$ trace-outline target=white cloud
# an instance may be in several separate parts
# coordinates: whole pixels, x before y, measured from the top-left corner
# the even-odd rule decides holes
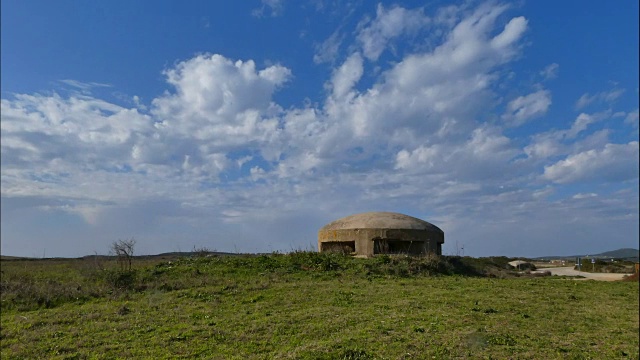
[[[260,157],[277,159],[279,152],[277,114],[282,111],[269,100],[274,91],[290,78],[290,70],[277,65],[258,70],[252,61],[231,61],[218,55],[208,56],[203,55],[181,63],[166,72],[167,81],[175,87],[175,94],[167,93],[153,100],[150,115],[141,114],[135,109],[129,109],[87,96],[62,97],[58,95],[17,95],[14,100],[2,99],[2,196],[45,196],[83,199],[83,206],[70,205],[66,211],[79,214],[94,224],[103,205],[94,202],[106,200],[125,204],[149,197],[167,197],[187,202],[203,196],[192,192],[205,184],[220,183],[219,176],[236,162],[229,154],[236,149],[251,152],[252,146]],[[237,161],[247,161],[246,156],[237,156]],[[217,196],[215,190],[204,197]]]
[[[625,91],[625,89],[615,88],[608,91],[602,92],[592,95],[588,93],[583,94],[577,101],[575,107],[577,111],[589,105],[594,102],[604,102],[609,104],[612,103],[620,97]]]
[[[633,111],[629,112],[625,118],[625,123],[630,125],[636,129],[638,129],[639,125],[639,111],[640,110],[636,109]]]
[[[520,56],[528,22],[522,17],[507,17],[507,6],[489,3],[473,8],[469,5],[444,7],[428,18],[422,10],[379,6],[376,18],[361,22],[354,32],[338,31],[322,46],[327,57],[315,61],[345,60],[332,66],[324,98],[298,106],[281,107],[273,96],[290,81],[304,81],[304,74],[294,74],[282,64],[258,68],[253,60],[239,61],[220,55],[199,55],[166,68],[167,92],[142,104],[141,98],[128,96],[129,108],[86,95],[20,95],[2,101],[2,158],[3,236],[19,227],[18,206],[32,217],[61,216],[69,222],[85,219],[87,239],[94,233],[141,237],[141,247],[156,253],[181,243],[218,236],[213,246],[220,250],[267,251],[267,246],[286,250],[315,241],[315,230],[329,220],[355,212],[379,209],[412,213],[447,227],[447,239],[493,236],[485,222],[505,230],[512,239],[523,234],[522,223],[547,235],[553,233],[536,220],[539,214],[555,228],[566,228],[560,222],[576,215],[576,228],[590,228],[594,218],[637,219],[637,205],[623,201],[637,196],[637,192],[588,197],[570,192],[561,184],[596,179],[613,182],[633,178],[633,160],[637,165],[637,143],[611,144],[609,129],[595,131],[598,114],[580,114],[570,127],[533,134],[530,139],[514,136],[495,116],[512,60]],[[515,126],[546,113],[552,101],[549,90],[540,90],[508,102],[504,122]],[[424,46],[393,47],[398,39],[419,34],[428,27],[433,28]],[[363,59],[378,59],[386,50],[396,51],[398,62],[372,65]],[[513,246],[506,240],[499,244],[502,250]],[[50,230],[64,240],[64,232]],[[547,67],[545,77],[557,70]],[[484,251],[476,245],[474,256]],[[588,206],[600,205],[598,212]]]
[[[594,117],[584,113],[581,113],[576,119],[573,125],[569,131],[567,136],[574,137],[587,128],[587,126],[595,121]]]
[[[291,71],[279,64],[258,70],[253,61],[233,61],[220,55],[201,55],[179,63],[165,71],[167,82],[175,89],[151,101],[149,115],[139,115],[136,110],[126,109],[103,102],[99,105],[124,114],[130,113],[146,120],[142,128],[107,134],[121,141],[111,148],[119,157],[112,167],[130,167],[132,171],[193,177],[193,181],[214,182],[249,152],[257,162],[271,162],[270,166],[259,166],[261,178],[290,178],[323,175],[336,166],[354,171],[363,165],[392,168],[397,151],[384,150],[400,147],[416,154],[430,142],[446,150],[464,144],[464,136],[475,130],[474,116],[491,101],[490,83],[498,80],[492,71],[516,54],[517,40],[527,22],[521,18],[508,22],[503,31],[494,36],[497,18],[507,8],[482,6],[460,20],[444,43],[430,51],[409,55],[401,62],[384,71],[374,85],[361,92],[354,87],[364,72],[361,55],[354,53],[334,71],[331,81],[331,94],[322,108],[293,109],[283,110],[271,100],[274,92],[291,78]],[[367,28],[393,37],[397,17],[416,20],[420,12],[396,7],[391,9],[379,8],[379,17]],[[43,127],[68,115],[68,110],[60,111],[56,105],[33,112],[15,102],[7,103],[24,112],[23,116],[37,118],[30,122]],[[11,146],[23,146],[23,158],[45,145],[18,139],[11,142]],[[91,142],[100,141],[100,134],[82,133],[82,138]],[[66,99],[42,97],[41,103],[65,103]],[[3,126],[24,128],[27,123],[3,122]],[[78,99],[78,105],[99,101],[95,99]],[[474,132],[474,142],[486,130]],[[74,136],[75,128],[67,136]]]
[[[164,72],[168,83],[176,89],[151,101],[150,114],[143,129],[125,130],[117,136],[121,145],[114,148],[120,155],[119,163],[141,171],[151,166],[156,171],[161,167],[192,173],[196,176],[219,176],[234,160],[227,154],[237,150],[249,151],[268,161],[279,161],[270,170],[264,169],[266,175],[273,170],[280,176],[295,176],[300,172],[316,171],[340,164],[353,167],[375,155],[380,149],[401,144],[415,152],[433,133],[462,139],[465,133],[474,129],[473,117],[492,95],[488,89],[495,77],[491,71],[514,55],[516,41],[526,26],[524,19],[516,18],[508,23],[497,36],[489,36],[494,32],[496,19],[507,8],[482,6],[460,21],[452,30],[446,42],[431,51],[411,55],[385,72],[373,86],[365,91],[359,91],[354,87],[364,72],[361,55],[354,53],[334,71],[331,82],[331,95],[322,109],[292,109],[284,111],[271,101],[274,92],[291,78],[291,71],[279,64],[258,70],[253,61],[233,61],[220,55],[201,55],[179,63]],[[388,9],[378,7],[378,17],[360,29],[361,40],[378,33],[388,40],[424,25],[426,18],[420,10],[409,10],[398,7]],[[55,106],[25,115],[45,117],[44,123],[68,116]],[[84,141],[101,141],[98,133],[81,133]],[[132,110],[101,103],[100,105],[125,114]],[[42,103],[64,103],[65,99],[42,99]],[[375,53],[378,45],[367,41],[369,51]],[[82,99],[78,104],[87,104],[98,100]],[[387,157],[390,167],[394,154],[388,152]]]
[[[291,73],[289,69],[276,65],[257,71],[252,60],[244,62],[240,60],[234,62],[219,55],[200,55],[187,61],[179,63],[176,67],[165,72],[168,83],[176,88],[176,94],[169,94],[153,100],[154,112],[160,117],[168,117],[172,118],[184,116],[209,119],[210,115],[217,117],[213,121],[229,121],[229,116],[252,110],[263,112],[269,107],[271,96],[276,89],[289,79]]]
[[[540,75],[546,80],[556,79],[559,69],[559,64],[555,63],[553,63],[545,67],[541,72],[540,70]]]
[[[68,159],[75,163],[86,164],[92,167],[111,166],[122,163],[126,154],[123,148],[135,142],[138,137],[145,136],[152,129],[150,117],[139,113],[134,109],[128,109],[93,98],[76,96],[65,99],[56,94],[51,96],[33,95],[18,95],[14,101],[2,100],[2,111],[3,117],[1,125],[3,134],[2,154],[4,165],[42,165],[57,159]]]
[[[524,151],[528,158],[537,161],[560,156],[566,156],[573,153],[604,147],[609,141],[610,130],[604,129],[592,132],[586,131],[591,124],[602,121],[611,117],[611,111],[602,112],[591,114],[582,113],[578,115],[569,129],[561,129],[538,133],[533,135],[529,144],[524,147]],[[579,133],[585,136],[578,138]]]
[[[411,173],[445,174],[447,178],[454,179],[473,180],[494,178],[501,177],[508,173],[514,173],[508,169],[512,166],[511,161],[520,151],[513,147],[509,139],[503,135],[495,128],[484,127],[475,129],[472,133],[469,140],[461,144],[438,144],[430,146],[421,146],[411,151],[401,150],[396,155],[395,168]]]
[[[260,18],[265,16],[269,13],[271,17],[276,17],[281,15],[284,10],[284,0],[261,0],[261,6],[252,10],[252,16]]]
[[[573,199],[583,199],[595,197],[598,195],[595,193],[578,193],[573,196]]]
[[[551,181],[562,184],[568,183],[600,180],[619,181],[634,179],[638,179],[638,164],[639,160],[638,153],[639,149],[637,140],[626,144],[607,144],[604,149],[598,150],[594,149],[574,154],[549,166],[545,166],[544,173],[544,178]]]
[[[332,91],[332,96],[335,98],[342,98],[349,92],[360,79],[363,73],[363,68],[362,59],[359,53],[354,53],[337,69],[335,71],[332,77],[331,83]]]
[[[317,64],[321,63],[332,62],[338,57],[338,53],[342,42],[342,36],[337,29],[332,35],[320,44],[315,46],[315,53],[313,59],[313,61]]]
[[[505,9],[482,7],[462,21],[452,30],[447,41],[430,52],[406,56],[401,62],[382,75],[385,81],[378,84],[360,98],[367,105],[380,104],[379,108],[371,110],[371,120],[369,126],[374,125],[380,114],[388,114],[387,118],[396,118],[394,125],[406,125],[423,130],[437,130],[446,123],[450,125],[455,122],[450,119],[461,119],[474,113],[483,101],[487,101],[490,95],[486,90],[495,78],[490,72],[493,68],[510,59],[515,53],[513,47],[508,46],[508,41],[501,41],[501,47],[491,46],[492,39],[488,36],[497,17]]]
[[[516,32],[510,26],[506,30],[510,35],[497,42],[502,46],[492,46],[496,18],[507,9],[484,6],[471,13],[454,27],[444,43],[431,50],[406,56],[402,61],[383,71],[376,82],[368,89],[360,90],[354,86],[364,73],[361,56],[355,52],[333,72],[329,87],[332,91],[321,109],[301,111],[297,109],[289,110],[284,117],[283,143],[290,149],[276,170],[280,177],[302,176],[300,171],[321,173],[337,167],[347,170],[359,168],[377,158],[376,163],[384,168],[393,166],[395,155],[383,149],[398,147],[411,151],[427,143],[452,142],[446,147],[457,147],[465,136],[477,128],[474,118],[494,100],[489,87],[500,78],[492,72],[517,54]]]
[[[571,128],[567,131],[566,135],[570,138],[572,138],[576,136],[580,133],[587,129],[588,126],[596,122],[601,121],[612,116],[610,111],[600,112],[601,113],[590,114],[582,113],[578,115]]]
[[[386,10],[382,4],[378,4],[375,19],[360,24],[357,39],[366,58],[373,61],[377,60],[391,40],[404,34],[411,34],[416,32],[423,27],[429,24],[430,20],[427,16],[425,16],[422,9],[409,10],[398,6],[394,6]]]
[[[503,31],[492,39],[491,42],[492,47],[500,49],[510,46],[516,41],[519,40],[522,35],[527,28],[527,20],[521,16],[510,20],[508,24],[505,27]]]
[[[562,153],[565,146],[559,142],[561,141],[557,136],[548,134],[540,134],[535,136],[532,142],[524,148],[524,152],[531,158],[541,159],[545,159]]]
[[[596,96],[590,96],[587,92],[580,97],[576,103],[575,108],[579,110],[583,108],[588,105],[596,99]]]
[[[180,63],[174,68],[166,71],[167,81],[177,89],[173,94],[168,93],[152,101],[153,107],[151,111],[155,118],[159,138],[139,146],[147,148],[150,153],[158,154],[152,147],[156,140],[166,142],[168,138],[176,148],[170,151],[191,151],[190,155],[204,155],[248,147],[252,148],[252,142],[257,150],[261,145],[270,144],[278,145],[278,115],[282,110],[271,101],[272,94],[290,78],[291,70],[279,65],[274,65],[258,71],[253,61],[232,61],[220,55],[201,55]],[[279,155],[267,149],[263,149],[262,155],[273,157]]]
[[[511,101],[507,106],[507,113],[503,115],[503,119],[511,126],[518,126],[523,124],[529,120],[544,115],[551,104],[551,93],[547,90],[540,90],[536,92],[525,96],[521,96]]]
[[[132,100],[137,109],[144,111],[145,111],[148,109],[142,102],[139,96],[135,95],[132,98]]]
[[[65,79],[63,80],[59,80],[59,82],[77,89],[84,94],[90,94],[92,89],[95,88],[108,87],[112,87],[112,85],[103,83],[93,82],[82,82],[77,80],[69,79]]]

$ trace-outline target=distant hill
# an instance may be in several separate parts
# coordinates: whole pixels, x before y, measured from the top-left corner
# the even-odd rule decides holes
[[[0,260],[14,260],[27,259],[23,257],[12,256],[0,255]]]
[[[544,256],[535,259],[570,259],[578,257],[589,257],[607,259],[622,259],[626,260],[637,261],[640,257],[640,250],[631,248],[624,248],[615,250],[608,251],[597,254],[568,255],[566,256]]]
[[[604,252],[600,254],[594,255],[598,257],[623,258],[638,258],[640,253],[639,249],[628,248],[625,248],[621,249]]]

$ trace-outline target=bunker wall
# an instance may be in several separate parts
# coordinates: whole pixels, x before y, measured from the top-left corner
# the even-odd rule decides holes
[[[427,253],[441,254],[441,245],[444,241],[444,234],[437,231],[406,229],[341,229],[337,230],[320,230],[318,234],[318,251],[323,251],[323,247],[322,243],[333,242],[355,242],[355,254],[370,256],[376,253],[376,241],[399,241],[421,243],[423,245],[413,244],[409,247],[412,253]],[[332,247],[324,245],[325,250]],[[380,251],[380,246],[377,250]]]

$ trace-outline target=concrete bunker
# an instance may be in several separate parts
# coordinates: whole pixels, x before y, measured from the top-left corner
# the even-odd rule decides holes
[[[321,244],[320,252],[339,252],[351,254],[351,253],[355,253],[355,241],[336,241],[334,242],[325,242]]]
[[[408,254],[417,255],[430,253],[440,255],[442,254],[441,246],[444,242],[444,232],[436,226],[423,220],[403,214],[390,212],[369,212],[349,216],[336,220],[322,227],[318,233],[318,250],[322,252],[331,251],[347,253],[357,255],[371,256],[375,254]]]

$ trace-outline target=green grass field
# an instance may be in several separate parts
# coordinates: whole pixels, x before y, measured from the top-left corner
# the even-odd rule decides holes
[[[381,256],[371,259],[357,259],[335,254],[300,253],[277,255],[136,260],[132,271],[120,270],[114,262],[103,259],[35,260],[2,260],[0,344],[2,359],[110,359],[114,358],[305,359],[638,359],[639,337],[638,283],[580,281],[550,277],[519,277],[503,269],[506,258],[477,259],[452,257],[418,258]]]

